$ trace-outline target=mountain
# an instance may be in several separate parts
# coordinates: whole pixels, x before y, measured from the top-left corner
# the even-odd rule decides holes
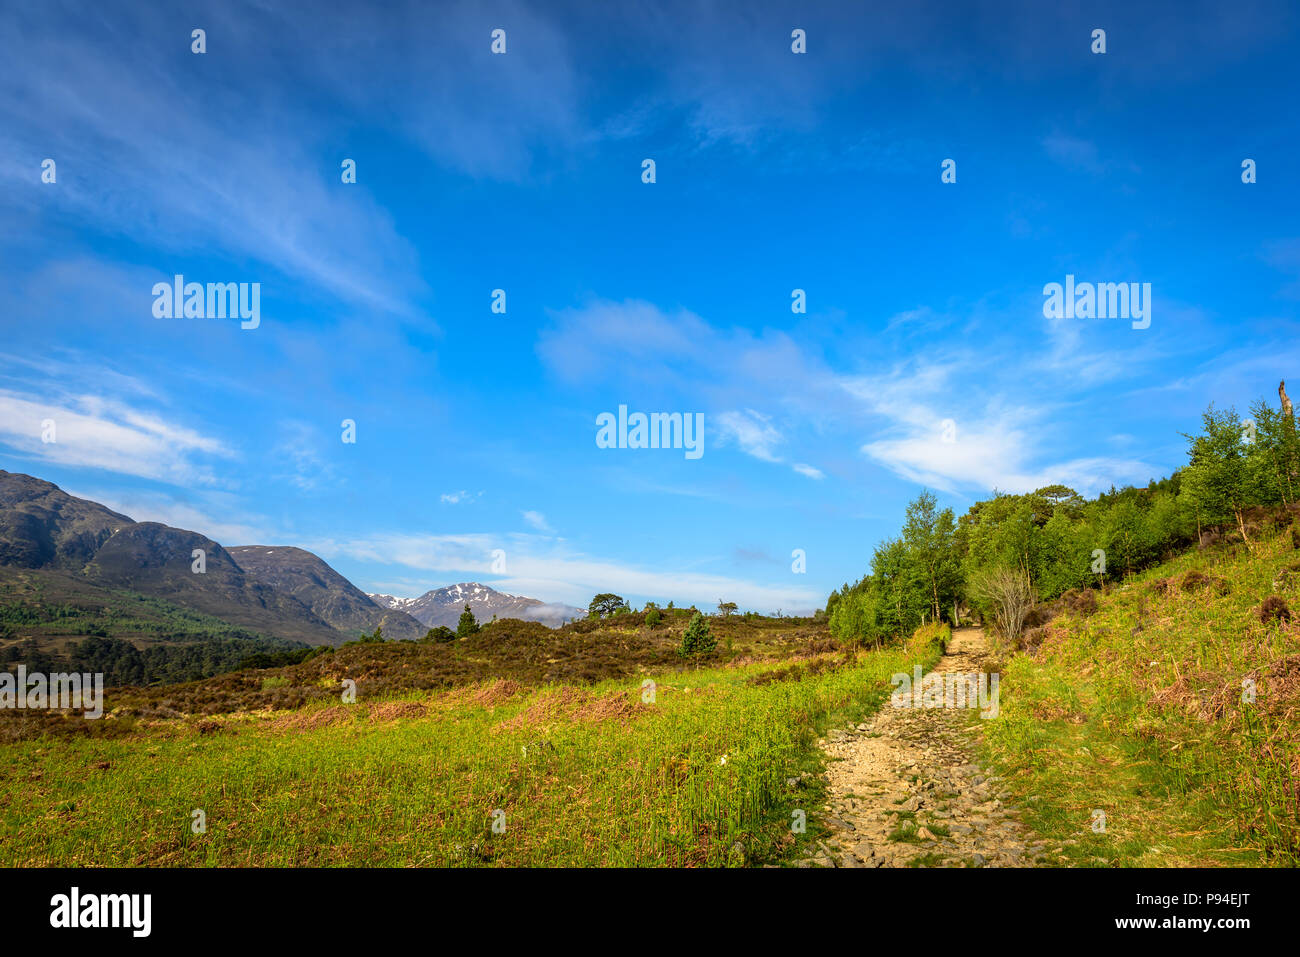
[[[122,588],[175,603],[263,633],[314,644],[339,644],[342,635],[291,594],[286,594],[245,571],[225,548],[199,533],[150,522],[128,524],[106,539],[82,570],[85,577],[97,583]],[[195,549],[204,551],[205,570],[201,573],[194,572],[192,555]]]
[[[93,589],[117,589],[165,601],[265,635],[315,644],[337,645],[381,623],[389,638],[419,638],[426,632],[414,619],[379,606],[315,555],[300,549],[264,546],[227,549],[201,533],[152,522],[137,522],[98,503],[71,496],[53,484],[27,475],[0,470],[0,566],[38,578],[44,574],[59,593],[77,592],[74,581]],[[199,574],[193,567],[195,549],[204,551],[205,570]]]
[[[418,639],[438,624],[454,628],[466,602],[481,623],[496,617],[536,621],[554,627],[586,613],[581,609],[503,593],[479,583],[463,583],[436,589],[414,599],[365,594],[316,555],[298,547],[257,545],[225,547],[201,533],[152,522],[138,522],[101,504],[72,496],[53,484],[27,475],[0,470],[0,565],[11,575],[24,575],[26,594],[39,594],[43,580],[58,594],[78,595],[82,605],[93,605],[92,594],[144,595],[262,635],[319,645],[336,645],[381,626],[386,639]],[[195,550],[203,551],[204,570],[194,570]]]
[[[80,569],[113,534],[134,521],[99,504],[70,496],[53,484],[27,475],[0,470],[0,564],[31,568],[51,567]]]
[[[377,603],[312,552],[292,546],[257,546],[234,546],[227,550],[241,568],[258,581],[295,598],[333,628],[355,636],[381,626],[384,637],[390,640],[414,640],[422,637],[428,629],[405,611]]]
[[[585,615],[585,610],[573,606],[548,604],[536,599],[506,594],[479,583],[460,583],[429,591],[416,598],[403,598],[381,594],[370,594],[370,598],[384,607],[407,613],[428,627],[446,626],[454,629],[467,602],[479,623],[485,623],[494,617],[538,621],[551,627],[557,627],[567,621]]]

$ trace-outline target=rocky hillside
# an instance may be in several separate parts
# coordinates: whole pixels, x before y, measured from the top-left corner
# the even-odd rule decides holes
[[[420,638],[426,629],[408,615],[379,606],[317,556],[298,548],[257,546],[228,549],[201,533],[152,522],[137,522],[98,503],[70,495],[51,483],[28,475],[0,470],[0,568],[23,573],[25,594],[40,595],[42,577],[49,578],[49,594],[92,596],[97,588],[149,597],[273,638],[319,645],[338,645],[380,625],[391,638]],[[112,624],[106,622],[81,633],[116,637]],[[39,602],[12,617],[27,622],[44,607]],[[22,641],[39,630],[18,628],[14,638]],[[68,608],[46,608],[49,616],[67,616]],[[195,570],[195,551],[203,551],[202,571]],[[138,635],[122,635],[133,642]],[[89,588],[77,589],[78,580]]]
[[[334,629],[350,634],[372,633],[379,625],[388,640],[417,640],[426,633],[427,627],[405,611],[378,604],[312,552],[292,546],[255,546],[230,547],[229,553],[242,568],[255,579],[282,594],[292,596]]]

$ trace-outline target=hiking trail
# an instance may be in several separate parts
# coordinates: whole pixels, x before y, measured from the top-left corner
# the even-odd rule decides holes
[[[1032,835],[1020,821],[999,776],[987,773],[977,762],[977,747],[983,724],[997,718],[981,719],[978,710],[946,708],[895,708],[887,699],[868,722],[830,730],[820,744],[827,757],[828,801],[819,817],[831,833],[815,843],[812,855],[796,863],[801,867],[1005,866],[1022,867],[1045,863],[1057,850]],[[933,669],[934,673],[978,674],[990,648],[981,628],[955,628],[945,653]]]

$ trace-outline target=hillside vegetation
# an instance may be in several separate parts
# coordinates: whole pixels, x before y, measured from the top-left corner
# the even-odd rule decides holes
[[[1268,864],[1296,866],[1300,845],[1300,633],[1291,608],[1300,609],[1300,554],[1290,531],[1256,539],[1253,549],[1233,545],[1182,556],[1107,590],[1094,609],[1065,607],[1059,616],[1027,633],[1018,653],[1003,663],[1002,716],[986,724],[988,751],[1026,807],[1026,819],[1042,836],[1070,841],[1070,862],[1084,865],[1209,866]],[[1093,829],[1097,811],[1104,813],[1104,831]]]
[[[1089,499],[1064,485],[1052,485],[1024,494],[996,494],[971,506],[959,519],[951,509],[938,509],[935,496],[925,491],[909,505],[900,535],[875,547],[868,575],[830,594],[827,605],[832,631],[839,639],[881,642],[909,635],[923,620],[983,618],[1015,640],[1033,603],[1121,580],[1194,545],[1233,540],[1251,549],[1256,535],[1270,527],[1278,512],[1300,500],[1300,438],[1289,400],[1280,412],[1261,400],[1246,420],[1232,410],[1206,410],[1200,434],[1188,435],[1188,464],[1166,479],[1106,492]]]
[[[680,612],[651,628],[635,613],[558,632],[551,644],[507,621],[447,645],[357,644],[292,667],[245,673],[247,701],[222,678],[172,689],[166,703],[120,691],[112,715],[90,724],[120,729],[100,734],[43,734],[10,743],[0,773],[0,864],[12,865],[730,865],[781,860],[803,836],[790,825],[797,811],[808,813],[810,836],[819,799],[817,735],[834,721],[856,720],[887,697],[890,675],[933,662],[939,650],[929,636],[880,652],[838,649],[820,623],[738,617],[708,620],[720,642],[696,661],[676,654],[690,623]],[[283,708],[256,695],[320,690],[302,707]],[[615,670],[623,676],[592,683],[551,680],[557,666],[569,676]],[[356,702],[341,694],[344,674],[357,678]],[[446,690],[414,690],[430,680],[446,683]],[[203,812],[205,831],[194,833],[195,811]],[[446,654],[442,674],[431,663]]]

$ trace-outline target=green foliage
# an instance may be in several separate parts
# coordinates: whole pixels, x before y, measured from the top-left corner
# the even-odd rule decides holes
[[[825,603],[833,634],[842,640],[858,641],[905,637],[923,622],[953,617],[954,608],[966,603],[987,618],[1006,614],[987,587],[972,587],[978,581],[987,585],[988,574],[1019,575],[1039,601],[1054,598],[1072,589],[1098,586],[1106,579],[1134,574],[1192,543],[1208,527],[1225,526],[1253,548],[1248,512],[1251,507],[1284,504],[1300,499],[1300,445],[1294,417],[1261,401],[1252,407],[1253,421],[1242,421],[1234,411],[1206,410],[1201,434],[1189,437],[1189,464],[1168,478],[1140,487],[1110,488],[1089,501],[1069,487],[1055,483],[1025,494],[999,493],[976,503],[955,522],[951,510],[939,510],[934,496],[926,491],[909,504],[900,536],[875,547],[868,576],[832,592]]]
[[[1258,424],[1249,430],[1234,410],[1218,411],[1211,405],[1203,415],[1204,433],[1189,437],[1189,464],[1183,471],[1183,496],[1202,521],[1213,522],[1235,521],[1244,538],[1249,541],[1244,524],[1244,511],[1248,505],[1270,503],[1282,500],[1279,472],[1275,470],[1272,456],[1283,441],[1282,430],[1272,417],[1268,418],[1269,436],[1261,443]],[[1262,414],[1268,407],[1260,405],[1258,411]]]
[[[457,633],[451,629],[445,626],[437,626],[439,627],[429,629],[421,640],[423,643],[432,643],[445,642],[453,640],[457,637]]]
[[[682,656],[694,656],[708,653],[716,648],[716,639],[712,634],[707,622],[702,614],[696,612],[684,633],[680,652]]]
[[[197,680],[236,670],[294,665],[320,652],[297,643],[263,639],[215,639],[172,644],[160,644],[138,649],[131,642],[117,638],[91,636],[73,645],[67,653],[58,656],[39,650],[36,642],[28,640],[0,651],[0,662],[11,664],[23,663],[29,670],[93,673],[103,673],[106,686],[170,684]]]
[[[468,602],[464,607],[459,619],[456,631],[456,637],[463,638],[474,634],[479,631],[479,626],[472,612]]]
[[[588,611],[590,617],[595,618],[607,617],[627,609],[627,605],[622,597],[612,593],[602,593],[595,596],[590,603]]]
[[[959,591],[961,579],[960,567],[955,547],[956,527],[952,509],[936,510],[936,497],[926,490],[907,507],[902,536],[912,574],[919,583],[929,602],[929,621],[938,621],[944,608]]]
[[[865,589],[852,591],[842,597],[836,604],[828,622],[832,636],[841,641],[854,645],[878,641],[883,633],[877,619],[879,592],[874,586]]]

